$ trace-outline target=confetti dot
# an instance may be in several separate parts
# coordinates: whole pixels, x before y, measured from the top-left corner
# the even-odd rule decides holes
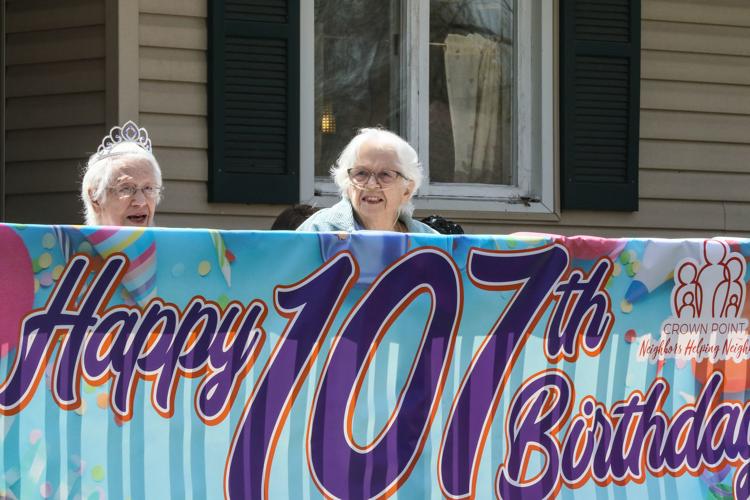
[[[52,272],[52,276],[55,281],[59,279],[62,274],[64,270],[64,268],[62,265],[58,265],[53,268]]]
[[[225,255],[227,259],[230,263],[233,263],[236,259],[235,255],[228,249],[225,251]]]
[[[106,409],[108,405],[108,402],[109,394],[105,392],[98,395],[96,399],[97,405],[99,408]]]
[[[223,310],[226,308],[230,300],[228,296],[226,294],[222,294],[217,300],[217,302]]]
[[[51,266],[52,260],[52,255],[47,252],[46,252],[41,255],[40,256],[38,260],[39,265],[42,269],[46,269]]]
[[[37,443],[42,436],[42,431],[39,429],[33,429],[29,434],[29,442],[33,445]]]
[[[635,276],[636,272],[633,267],[633,265],[634,264],[630,263],[625,266],[625,268],[626,274],[631,278]]]
[[[18,469],[14,467],[11,467],[4,472],[3,477],[5,484],[12,485],[16,483],[20,478],[20,473]],[[8,500],[15,500],[16,498],[11,492],[7,492]]]
[[[53,491],[53,487],[51,483],[49,482],[44,482],[40,487],[40,496],[43,498],[48,498],[52,495]]]
[[[83,389],[86,394],[90,394],[94,392],[96,389],[95,387],[85,382],[83,384]]]
[[[95,465],[91,470],[91,475],[93,480],[99,482],[103,481],[105,474],[104,467],[100,465]]]
[[[74,408],[74,413],[78,414],[79,416],[83,416],[85,413],[87,408],[87,404],[85,400],[81,400],[80,404],[75,410]]]
[[[40,287],[40,283],[38,279],[36,278],[34,278],[34,290],[36,294],[38,292]]]
[[[43,269],[42,268],[39,263],[38,259],[34,259],[33,261],[32,259],[32,269],[34,273],[37,273],[41,271]]]
[[[78,246],[77,252],[88,254],[92,253],[93,249],[93,248],[89,242],[85,241]]]
[[[43,236],[42,240],[42,244],[43,248],[48,249],[52,249],[54,246],[56,241],[54,235],[51,233],[47,233]]]
[[[619,259],[622,264],[627,264],[631,262],[636,259],[636,253],[632,250],[628,250],[624,251],[620,254]]]
[[[628,313],[632,312],[633,306],[630,302],[625,299],[623,299],[620,304],[621,309],[624,313]]]
[[[641,266],[641,262],[638,260],[634,260],[630,265],[634,273],[638,273],[640,270]]]
[[[208,261],[204,260],[202,261],[201,261],[198,267],[198,272],[200,276],[205,276],[209,273],[211,269],[211,265]]]
[[[509,239],[511,240],[507,240],[507,244],[508,248],[516,248],[518,245],[518,241],[513,239]]]
[[[86,465],[86,461],[82,460],[80,456],[76,454],[72,454],[70,458],[70,462],[73,467],[72,472],[79,476],[83,475]]]
[[[183,263],[176,263],[172,268],[171,272],[174,277],[178,277],[182,276],[185,270],[185,267]]]
[[[610,275],[615,277],[620,275],[622,271],[622,267],[620,263],[619,262],[615,262],[613,268],[612,275]]]
[[[43,271],[39,276],[39,282],[41,286],[46,288],[51,286],[54,282],[53,278],[52,273],[51,271]]]
[[[630,343],[634,342],[637,337],[637,333],[634,329],[631,329],[627,330],[624,336],[625,341],[629,343]]]

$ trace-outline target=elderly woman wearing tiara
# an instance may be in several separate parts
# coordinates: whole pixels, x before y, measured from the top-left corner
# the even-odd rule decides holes
[[[437,233],[434,229],[412,218],[413,205],[410,201],[422,182],[422,171],[416,151],[399,136],[387,130],[376,128],[364,128],[356,135],[343,150],[336,163],[331,169],[331,176],[338,187],[342,198],[336,205],[319,211],[306,220],[297,230],[302,231],[343,231],[372,230],[408,233]]]
[[[162,179],[160,167],[151,150],[151,142],[145,128],[139,128],[133,121],[129,121],[121,127],[113,127],[94,154],[88,160],[82,182],[81,197],[84,204],[86,223],[90,225],[130,226],[153,227],[155,210],[161,198],[162,188]]]

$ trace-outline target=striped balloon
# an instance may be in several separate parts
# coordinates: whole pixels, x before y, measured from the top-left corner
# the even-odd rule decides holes
[[[125,254],[129,261],[129,266],[123,279],[122,284],[137,304],[143,306],[157,296],[156,277],[156,244],[154,239],[153,232],[138,228],[122,228],[108,227],[98,228],[81,227],[80,230],[99,255],[106,259],[111,255],[117,253]]]
[[[52,228],[56,237],[61,253],[65,261],[69,261],[74,252],[73,246],[70,235],[68,232],[70,229],[63,226],[56,225],[51,227]]]

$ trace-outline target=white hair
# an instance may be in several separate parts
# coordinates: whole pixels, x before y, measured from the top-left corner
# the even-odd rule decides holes
[[[411,199],[421,185],[423,178],[423,171],[419,161],[417,153],[411,145],[395,133],[381,128],[361,128],[358,133],[347,145],[342,151],[336,162],[330,169],[331,177],[339,189],[342,198],[349,199],[348,191],[351,186],[351,182],[348,175],[348,170],[354,166],[362,146],[366,143],[373,143],[383,150],[393,151],[396,156],[398,169],[413,185],[409,198],[399,209],[399,214],[411,216],[414,209]]]
[[[134,142],[127,141],[118,144],[108,150],[91,155],[85,167],[81,189],[81,198],[84,204],[85,222],[89,225],[100,225],[99,215],[94,208],[94,202],[102,203],[106,201],[107,191],[113,180],[114,171],[113,166],[124,160],[137,160],[147,161],[152,169],[158,185],[162,185],[162,176],[160,167],[154,155]],[[158,204],[161,199],[156,199]]]

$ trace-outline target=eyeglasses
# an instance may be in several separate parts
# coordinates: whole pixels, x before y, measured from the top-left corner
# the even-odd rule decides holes
[[[371,177],[374,177],[379,186],[384,187],[393,185],[399,177],[409,181],[409,179],[399,172],[395,170],[384,170],[376,172],[362,168],[352,168],[347,171],[349,178],[352,182],[354,184],[362,187],[367,185]]]
[[[110,188],[109,189],[116,194],[119,199],[128,199],[134,197],[140,190],[146,198],[152,199],[156,199],[161,195],[162,187],[158,186],[152,186],[148,185],[139,188],[134,185],[128,185],[124,185]]]

